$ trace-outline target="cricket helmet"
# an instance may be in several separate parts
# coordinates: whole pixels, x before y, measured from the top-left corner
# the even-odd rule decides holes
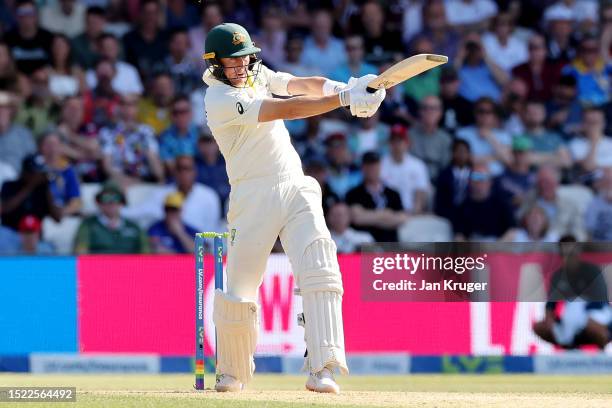
[[[205,43],[205,51],[203,58],[207,63],[208,69],[215,78],[230,85],[231,85],[224,72],[220,59],[246,56],[251,56],[247,69],[248,77],[253,77],[258,74],[260,61],[257,57],[257,53],[261,52],[260,48],[256,47],[246,29],[239,24],[231,23],[222,23],[212,28],[207,35]]]

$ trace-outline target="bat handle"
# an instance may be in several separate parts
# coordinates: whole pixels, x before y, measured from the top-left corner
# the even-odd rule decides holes
[[[368,86],[366,89],[367,92],[370,93],[375,93],[378,89],[371,87]]]

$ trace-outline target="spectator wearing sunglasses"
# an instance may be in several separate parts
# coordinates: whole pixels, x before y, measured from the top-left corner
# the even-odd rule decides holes
[[[184,155],[195,157],[198,148],[197,146],[199,135],[199,129],[194,123],[190,101],[188,97],[184,95],[179,95],[173,100],[171,111],[171,125],[164,131],[160,135],[160,157],[170,175],[174,170],[176,157]]]

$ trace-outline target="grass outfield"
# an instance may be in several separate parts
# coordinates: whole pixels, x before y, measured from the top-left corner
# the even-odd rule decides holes
[[[189,375],[56,375],[0,374],[0,386],[77,386],[77,403],[28,403],[27,407],[48,406],[55,408],[66,407],[181,407],[216,408],[220,407],[253,408],[313,408],[334,406],[349,407],[510,407],[515,408],[538,407],[612,407],[612,376],[554,376],[532,375],[454,375],[364,376],[339,377],[339,382],[342,387],[342,395],[321,395],[304,390],[305,377],[281,375],[257,375],[247,391],[235,394],[221,394],[208,390],[199,393],[192,389],[193,377]],[[21,407],[25,405],[0,403],[0,408],[12,406]],[[207,388],[213,384],[213,378],[207,375]]]

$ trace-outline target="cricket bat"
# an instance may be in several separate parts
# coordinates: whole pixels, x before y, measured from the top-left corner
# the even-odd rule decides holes
[[[448,61],[448,57],[443,55],[429,54],[418,54],[400,61],[386,70],[368,84],[367,91],[373,94],[377,90],[383,88],[387,89],[407,80],[428,70],[438,66],[444,64]]]

